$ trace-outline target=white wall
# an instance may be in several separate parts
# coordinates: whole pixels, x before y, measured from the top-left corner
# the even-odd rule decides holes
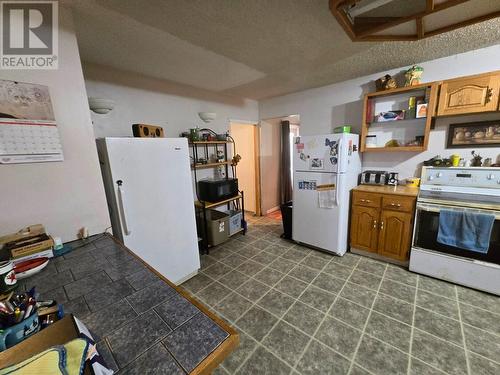
[[[84,226],[88,227],[91,234],[104,231],[110,223],[99,166],[78,49],[74,31],[71,12],[60,5],[59,10],[59,69],[54,71],[42,70],[0,70],[0,79],[15,80],[47,85],[51,95],[55,116],[60,132],[65,160],[60,162],[32,164],[0,165],[0,234],[10,233],[28,225],[38,223],[44,224],[49,233],[62,237],[63,241],[76,240],[79,229]]]
[[[335,84],[261,101],[259,105],[261,119],[279,117],[293,113],[300,114],[301,124],[301,135],[323,134],[331,132],[334,127],[344,124],[352,125],[356,133],[360,131],[363,107],[362,100],[364,94],[375,90],[373,81],[387,73],[394,75],[407,67],[387,72],[383,72]],[[452,117],[445,119],[439,119],[436,123],[436,128],[431,133],[428,151],[421,153],[400,152],[382,153],[363,153],[363,169],[387,169],[398,172],[402,178],[420,174],[421,162],[438,154],[445,157],[458,152],[461,156],[469,158],[471,149],[445,149],[448,124],[462,122],[500,119],[500,114],[489,115]],[[435,81],[496,70],[500,69],[500,45],[499,45],[418,64],[425,68],[423,76],[423,82]],[[477,149],[481,155],[495,159],[500,152],[499,147]]]
[[[230,119],[258,122],[258,104],[255,100],[239,99],[221,95],[208,91],[158,79],[148,77],[135,73],[122,71],[99,65],[84,62],[83,66],[85,82],[89,96],[111,99],[115,101],[115,108],[106,115],[91,114],[96,138],[114,136],[132,136],[132,123],[142,123],[163,126],[166,137],[178,137],[181,133],[197,126],[201,128],[207,127],[221,133],[229,130]],[[197,114],[202,111],[217,112],[217,117],[211,124],[204,124]],[[202,169],[197,171],[198,179],[213,177],[215,169]]]
[[[203,127],[208,127],[220,132],[229,130],[229,119],[234,119],[258,122],[258,102],[251,100],[232,98],[184,85],[147,77],[134,73],[122,71],[94,64],[84,63],[83,68],[88,95],[111,99],[116,102],[114,110],[105,115],[92,114],[96,137],[115,136],[132,136],[131,126],[135,123],[144,123],[163,127],[167,137],[177,137],[180,133],[196,126]],[[204,124],[197,114],[202,111],[217,112],[217,119],[209,124]]]

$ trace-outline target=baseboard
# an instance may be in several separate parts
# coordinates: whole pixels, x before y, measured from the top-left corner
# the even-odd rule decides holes
[[[173,283],[178,286],[179,285],[190,279],[198,274],[198,270],[195,270],[195,271],[178,280],[177,280],[174,282]]]
[[[280,210],[280,206],[276,206],[266,211],[266,214],[269,214],[274,212]]]

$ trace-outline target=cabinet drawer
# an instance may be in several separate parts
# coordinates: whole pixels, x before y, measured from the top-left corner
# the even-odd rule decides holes
[[[412,212],[414,207],[415,199],[410,197],[403,197],[395,195],[391,196],[387,195],[388,196],[383,196],[382,201],[382,208],[386,210],[390,210],[404,212]]]
[[[377,194],[361,192],[355,192],[357,191],[353,192],[353,204],[355,205],[369,207],[380,208],[381,196]]]

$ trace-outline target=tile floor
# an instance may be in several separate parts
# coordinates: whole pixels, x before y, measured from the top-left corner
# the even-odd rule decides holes
[[[342,258],[315,251],[280,239],[281,223],[270,218],[256,219],[249,217],[249,233],[245,236],[239,235],[202,258],[202,270],[197,276],[182,285],[235,327],[241,333],[241,345],[215,370],[216,374],[411,374],[452,374],[487,375],[500,374],[500,298],[409,272],[401,268],[348,253]]]
[[[108,366],[121,374],[176,374],[180,375],[188,373],[225,340],[228,334],[218,325],[132,256],[121,246],[108,237],[102,237],[83,244],[77,241],[72,244],[80,247],[62,257],[54,258],[46,268],[39,273],[19,283],[18,289],[25,290],[35,286],[42,299],[54,299],[63,306],[66,313],[72,313],[84,322],[97,342],[98,349]]]

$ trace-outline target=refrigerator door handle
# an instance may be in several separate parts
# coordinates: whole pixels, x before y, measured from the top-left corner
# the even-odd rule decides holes
[[[126,235],[130,235],[131,233],[130,227],[129,227],[127,219],[126,207],[125,200],[125,192],[122,185],[123,185],[123,181],[121,180],[117,180],[116,182],[118,186],[118,192],[119,208],[122,219],[122,223],[123,229]]]
[[[338,207],[339,203],[339,196],[338,198],[339,190],[339,178],[337,177],[335,188],[335,203]]]
[[[343,153],[342,149],[343,145],[343,139],[341,138],[339,138],[338,143],[337,156],[338,160],[337,169],[337,173],[339,173],[343,172],[342,167]]]

